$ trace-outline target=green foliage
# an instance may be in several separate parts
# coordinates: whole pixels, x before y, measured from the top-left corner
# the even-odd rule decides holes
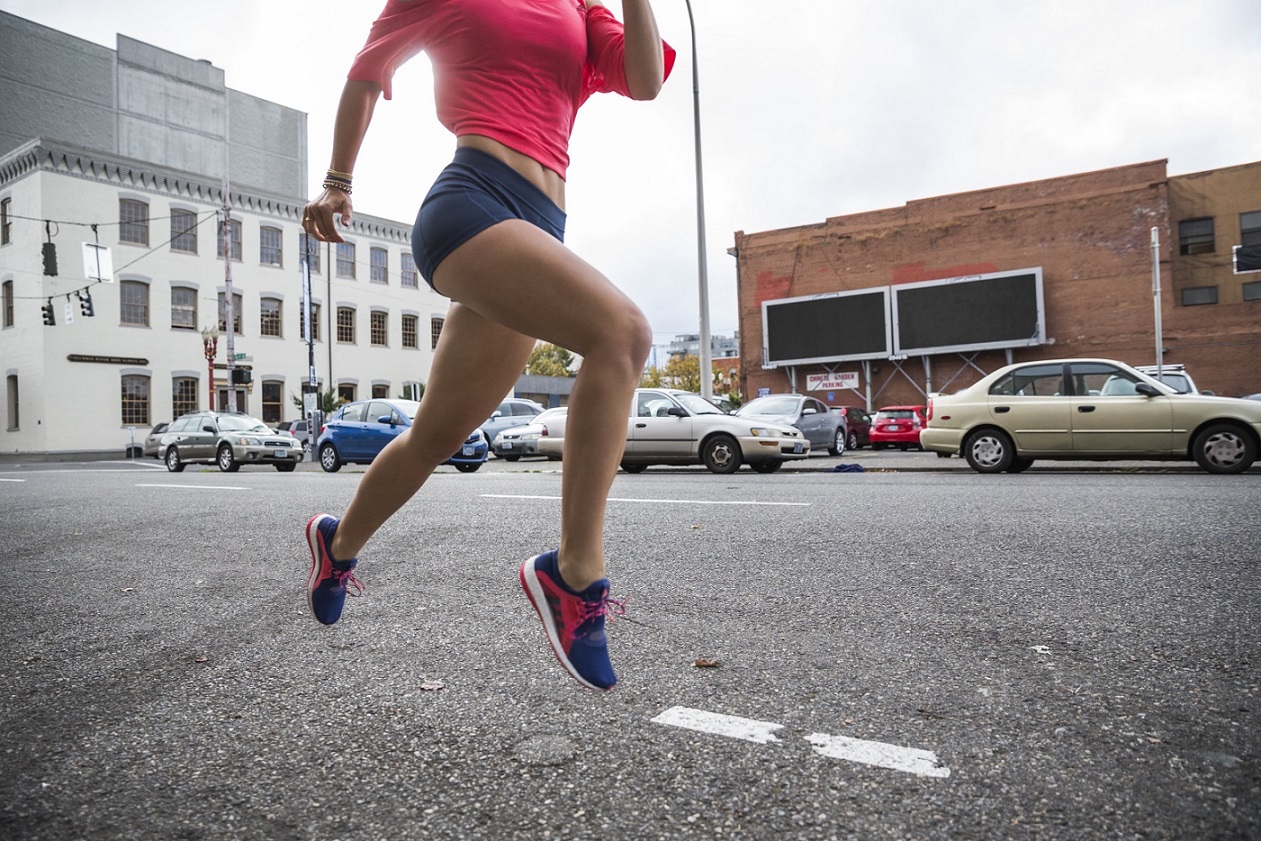
[[[574,355],[566,349],[550,343],[538,343],[533,350],[525,368],[524,373],[528,375],[562,377],[575,377],[576,373],[572,369],[575,359]]]
[[[672,356],[664,368],[653,366],[646,369],[640,383],[641,388],[674,388],[696,393],[701,392],[700,365],[699,357],[692,355]],[[736,408],[743,404],[739,394],[739,371],[732,371],[714,366],[712,370],[712,391],[715,397],[726,397]]]
[[[346,401],[342,400],[335,392],[329,391],[317,391],[317,408],[325,415],[329,414]],[[291,398],[295,406],[300,413],[305,412],[305,407],[302,395],[295,395],[291,393]]]

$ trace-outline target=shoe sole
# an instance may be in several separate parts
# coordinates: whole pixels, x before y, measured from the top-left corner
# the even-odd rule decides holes
[[[600,687],[588,681],[579,674],[564,652],[550,608],[547,603],[546,593],[535,568],[535,562],[543,555],[538,555],[522,563],[520,570],[520,581],[525,594],[541,620],[552,652],[557,660],[569,675],[585,687],[599,691],[610,691],[613,687]]]
[[[317,526],[317,522],[329,516],[325,514],[319,514],[312,517],[309,521],[306,528],[306,536],[312,559],[306,590],[307,604],[313,616],[323,624],[333,624],[323,622],[316,613],[312,601],[312,595],[319,579],[319,572],[322,566],[321,558],[320,537]]]

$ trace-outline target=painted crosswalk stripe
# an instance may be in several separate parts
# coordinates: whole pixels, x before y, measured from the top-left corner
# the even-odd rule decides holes
[[[739,739],[762,744],[780,740],[773,734],[775,730],[782,729],[783,725],[771,722],[767,722],[715,713],[702,710],[676,706],[666,710],[651,720],[655,723],[667,725]]]
[[[805,738],[816,754],[829,758],[859,763],[928,777],[945,778],[950,776],[950,769],[942,765],[935,754],[930,751],[885,743],[823,733],[813,733]],[[782,724],[721,714],[698,709],[676,706],[668,709],[651,719],[652,723],[682,728],[762,744],[783,743],[774,733],[784,728]]]
[[[607,502],[641,503],[711,505],[804,507],[810,507],[813,503],[793,502],[729,500],[660,499],[631,498],[608,497]],[[560,500],[561,496],[539,495],[481,494],[481,498],[504,499]]]

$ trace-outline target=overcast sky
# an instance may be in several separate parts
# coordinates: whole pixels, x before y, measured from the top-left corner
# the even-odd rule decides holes
[[[697,31],[712,331],[728,335],[738,328],[732,235],[823,222],[827,217],[903,205],[912,200],[1159,159],[1176,175],[1261,160],[1261,1],[1240,0],[693,0]],[[571,145],[567,244],[627,290],[648,314],[660,345],[678,333],[699,332],[691,38],[684,0],[658,0],[653,4],[663,36],[680,52],[674,74],[656,102],[636,103],[610,94],[594,98],[580,113]],[[333,114],[346,70],[383,3],[371,0],[0,0],[1,9],[114,49],[116,32],[224,69],[228,86],[309,113],[309,182],[314,195],[328,162]],[[420,55],[396,74],[394,101],[381,103],[355,170],[355,209],[410,224],[423,193],[453,151],[453,140],[434,119],[429,61]],[[621,0],[607,0],[620,19]]]

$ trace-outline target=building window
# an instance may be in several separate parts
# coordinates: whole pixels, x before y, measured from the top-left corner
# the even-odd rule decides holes
[[[282,337],[281,299],[273,298],[261,298],[260,309],[260,332],[262,336]]]
[[[242,335],[242,295],[238,293],[233,293],[233,334]],[[226,304],[225,293],[220,292],[217,297],[218,301],[218,328],[221,332],[226,332]]]
[[[14,326],[14,302],[13,281],[5,281],[3,284],[2,303],[3,315],[3,328],[9,328]]]
[[[337,244],[336,273],[338,277],[354,279],[356,277],[355,272],[355,244],[344,242]]]
[[[383,248],[374,247],[370,249],[370,281],[380,283],[388,283],[388,252]]]
[[[119,210],[119,218],[120,226],[119,239],[120,243],[130,243],[148,246],[149,240],[149,228],[148,205],[144,202],[128,199],[120,199]]]
[[[423,393],[423,389],[420,383],[416,382],[405,382],[403,385],[403,399],[416,401],[420,400]]]
[[[231,259],[238,262],[242,260],[242,226],[240,220],[230,220]],[[224,227],[221,221],[218,227],[216,256],[222,257],[224,253]]]
[[[1190,306],[1216,304],[1218,303],[1218,286],[1203,286],[1183,289],[1181,295],[1181,302],[1183,306]]]
[[[337,312],[337,342],[342,343],[353,344],[355,341],[355,309],[348,307],[338,307]]]
[[[444,319],[434,317],[436,318],[431,318],[431,349],[436,349],[442,329],[444,321]]]
[[[120,323],[128,325],[149,326],[149,287],[147,283],[136,281],[121,281],[119,285],[120,297]]]
[[[175,252],[197,254],[197,218],[195,212],[179,209],[172,209],[170,218],[171,234],[171,250]]]
[[[283,266],[282,255],[282,232],[279,228],[265,226],[260,228],[260,264],[268,266]]]
[[[418,348],[418,316],[414,315],[402,315],[402,346],[405,348]]]
[[[149,399],[149,377],[140,375],[124,375],[121,380],[121,403],[122,425],[127,426],[148,426],[150,422]]]
[[[300,258],[304,257],[308,260],[309,269],[312,274],[316,274],[320,272],[321,261],[320,241],[304,233],[300,233],[299,238]]]
[[[320,324],[320,319],[321,309],[320,304],[311,301],[310,305],[311,309],[312,341],[319,342],[321,337]],[[307,341],[306,330],[306,324],[304,320],[300,321],[299,334],[302,341]]]
[[[172,419],[178,418],[188,413],[197,411],[199,407],[198,400],[201,390],[197,379],[189,377],[177,377],[172,379]]]
[[[418,288],[418,278],[413,256],[410,252],[403,252],[401,256],[401,286],[405,287],[414,288]]]
[[[1243,301],[1254,301],[1261,300],[1261,281],[1252,281],[1243,284],[1242,289]]]
[[[337,388],[338,399],[344,402],[354,402],[356,399],[356,388],[354,384],[339,384]]]
[[[1254,211],[1240,214],[1240,246],[1261,246],[1261,211]]]
[[[1196,219],[1179,221],[1180,255],[1190,255],[1210,253],[1215,252],[1214,235],[1214,218]]]
[[[197,329],[197,290],[185,287],[171,287],[171,322],[172,328],[190,329]]]
[[[374,311],[370,313],[370,341],[373,346],[387,346],[388,342],[388,313],[380,311]]]
[[[283,405],[282,388],[283,384],[279,381],[263,381],[262,386],[262,421],[267,424],[276,424],[281,422]]]
[[[373,384],[371,389],[372,393],[372,398],[389,399],[389,388],[388,384]]]
[[[20,428],[19,401],[19,387],[17,375],[7,375],[6,382],[7,431],[15,431]]]
[[[4,198],[0,203],[0,245],[8,245],[11,241],[11,198]]]

